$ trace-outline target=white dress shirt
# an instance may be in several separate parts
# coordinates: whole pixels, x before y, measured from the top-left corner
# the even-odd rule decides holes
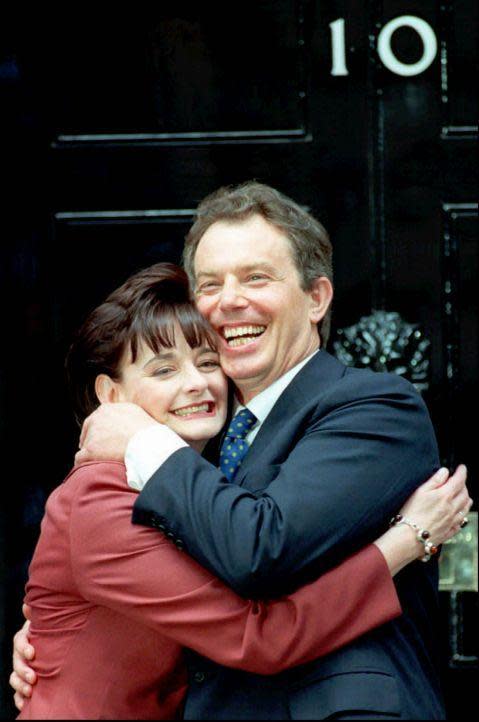
[[[157,424],[136,433],[129,442],[125,456],[128,485],[137,491],[141,491],[146,483],[160,466],[176,451],[189,445],[180,436],[163,424]],[[256,416],[257,420],[245,438],[249,446],[253,442],[260,429],[279,397],[299,372],[318,351],[316,350],[284,374],[264,390],[248,402],[248,409]],[[234,415],[244,408],[236,399],[233,410]]]

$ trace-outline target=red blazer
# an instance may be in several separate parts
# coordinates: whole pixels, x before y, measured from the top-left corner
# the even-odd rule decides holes
[[[372,544],[314,582],[281,599],[260,603],[243,599],[153,529],[131,524],[132,507],[137,495],[127,487],[125,465],[115,462],[92,463],[76,467],[48,499],[40,537],[31,565],[25,601],[32,607],[31,640],[36,649],[35,668],[39,677],[31,699],[26,702],[19,719],[169,719],[181,717],[181,705],[186,689],[186,674],[181,648],[188,647],[224,665],[262,674],[272,674],[326,654],[402,613],[384,557]]]

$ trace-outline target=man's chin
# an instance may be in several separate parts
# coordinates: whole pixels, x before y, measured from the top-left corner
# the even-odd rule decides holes
[[[234,358],[221,357],[221,363],[222,369],[225,374],[234,381],[239,380],[244,380],[253,379],[260,375],[264,372],[264,365],[259,358],[250,357]]]

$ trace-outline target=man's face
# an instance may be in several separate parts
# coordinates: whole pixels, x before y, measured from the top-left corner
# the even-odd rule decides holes
[[[326,311],[319,311],[319,285],[309,292],[301,289],[299,275],[292,258],[289,242],[283,233],[259,215],[255,215],[242,222],[218,222],[209,227],[201,239],[195,255],[196,299],[199,310],[209,321],[219,335],[219,349],[222,367],[226,374],[234,380],[245,403],[319,347],[319,340],[316,324]]]

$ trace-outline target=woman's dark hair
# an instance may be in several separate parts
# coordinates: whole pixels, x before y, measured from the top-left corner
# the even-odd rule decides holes
[[[117,381],[121,379],[120,365],[129,352],[133,363],[137,359],[139,341],[143,341],[157,354],[163,346],[169,348],[175,345],[174,327],[177,323],[183,331],[186,341],[193,349],[205,343],[216,349],[214,332],[196,308],[191,298],[188,277],[182,269],[170,263],[158,263],[135,274],[109,295],[105,301],[91,312],[76,334],[67,355],[65,366],[76,419],[80,426],[86,417],[99,405],[95,390],[95,379],[100,374],[105,374]]]

